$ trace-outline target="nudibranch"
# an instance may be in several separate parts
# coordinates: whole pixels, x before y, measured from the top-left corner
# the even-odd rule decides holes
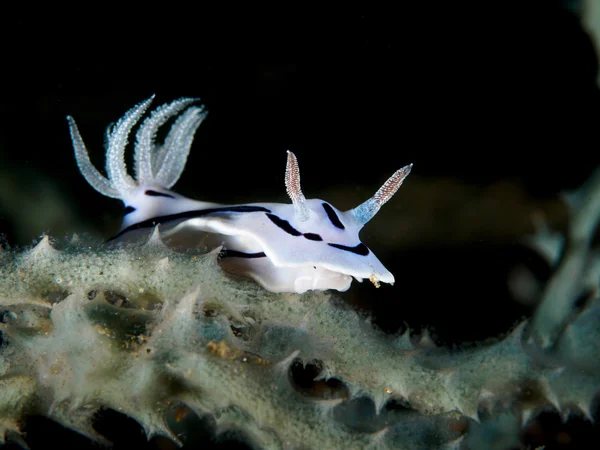
[[[209,250],[222,245],[218,260],[225,271],[250,277],[269,291],[302,293],[308,290],[348,290],[354,277],[359,281],[368,279],[378,286],[380,282],[393,284],[395,278],[359,238],[359,231],[396,192],[411,170],[412,164],[397,170],[370,199],[349,211],[341,211],[322,199],[306,199],[301,190],[298,162],[294,154],[288,150],[285,183],[292,204],[270,203],[256,203],[228,205],[192,200],[170,190],[182,174],[196,130],[207,115],[203,106],[197,106],[198,99],[183,98],[164,105],[151,112],[138,128],[134,148],[134,177],[129,175],[125,163],[125,151],[130,133],[152,103],[152,97],[129,110],[114,126],[106,130],[106,178],[92,164],[73,117],[67,117],[78,167],[89,184],[101,194],[122,200],[125,206],[121,228],[111,240],[117,241],[150,232],[160,224],[160,236],[167,245],[179,248],[203,248]],[[175,119],[163,143],[155,143],[157,130],[171,119]]]

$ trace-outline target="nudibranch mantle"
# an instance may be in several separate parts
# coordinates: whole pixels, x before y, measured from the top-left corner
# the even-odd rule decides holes
[[[92,164],[73,117],[68,118],[78,168],[91,186],[104,195],[122,200],[126,208],[120,230],[110,241],[119,241],[149,234],[159,223],[161,237],[166,244],[178,249],[193,248],[213,249],[221,245],[220,264],[226,271],[250,277],[269,291],[302,293],[312,289],[346,291],[354,278],[360,281],[367,278],[376,285],[380,282],[394,284],[394,277],[359,238],[360,230],[396,192],[412,168],[412,163],[396,171],[370,199],[349,211],[340,211],[325,200],[305,198],[301,189],[298,163],[294,154],[288,150],[285,182],[292,204],[270,203],[227,205],[189,199],[170,190],[182,174],[196,130],[207,115],[203,106],[195,106],[197,99],[183,98],[157,108],[143,122],[138,129],[134,149],[134,178],[127,173],[124,157],[129,135],[146,111],[154,96],[130,110],[113,126],[106,129],[106,178]],[[162,144],[155,143],[157,130],[173,117],[177,117]]]

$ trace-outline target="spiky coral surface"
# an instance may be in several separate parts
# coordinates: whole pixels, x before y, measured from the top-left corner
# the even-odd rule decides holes
[[[6,312],[2,331],[5,344],[0,353],[0,437],[13,436],[24,416],[40,413],[94,439],[103,439],[92,428],[94,412],[102,406],[130,415],[144,427],[148,436],[159,434],[178,440],[164,421],[170,407],[183,404],[200,414],[212,414],[219,429],[241,429],[258,448],[456,448],[462,445],[472,448],[502,448],[513,445],[523,420],[537,407],[549,402],[560,408],[575,405],[589,415],[590,403],[599,386],[600,306],[596,300],[553,335],[552,352],[536,344],[536,333],[522,324],[503,340],[456,352],[411,342],[408,334],[392,339],[373,328],[339,300],[324,293],[301,295],[270,294],[251,282],[229,278],[218,266],[216,254],[174,253],[164,246],[157,230],[145,245],[112,249],[75,239],[57,249],[46,236],[32,250],[2,253],[0,267],[0,305]],[[322,379],[339,379],[345,386],[321,396],[302,395],[289,374],[292,364],[319,360]],[[361,399],[373,399],[378,415],[370,414]],[[410,405],[410,409],[389,408],[391,404]]]

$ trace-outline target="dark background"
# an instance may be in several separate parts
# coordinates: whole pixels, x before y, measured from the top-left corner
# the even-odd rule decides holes
[[[580,26],[576,1],[460,2],[431,1],[397,6],[399,10],[340,9],[336,11],[313,10],[306,7],[229,12],[214,16],[200,2],[191,11],[167,6],[126,17],[107,6],[90,11],[71,10],[49,14],[9,13],[2,16],[0,82],[0,229],[7,245],[27,245],[45,231],[57,237],[81,231],[108,237],[118,228],[121,203],[98,195],[83,179],[75,164],[65,116],[73,115],[97,167],[104,168],[103,130],[139,102],[156,93],[155,106],[183,96],[200,97],[210,113],[198,131],[186,169],[174,190],[194,198],[227,203],[286,200],[283,180],[286,149],[298,155],[305,196],[325,198],[344,210],[369,197],[395,169],[412,162],[415,166],[404,187],[361,236],[397,278],[397,285],[376,290],[367,284],[353,286],[344,298],[374,317],[374,322],[388,332],[398,332],[407,324],[417,336],[426,327],[441,345],[461,344],[504,335],[536,306],[515,301],[506,281],[516,266],[525,265],[542,281],[549,275],[548,263],[521,245],[523,235],[534,230],[527,212],[539,206],[551,224],[564,228],[565,219],[557,195],[580,185],[600,163],[600,98],[596,84],[598,65],[591,40]],[[61,208],[50,206],[42,192],[62,201]],[[60,212],[50,222],[47,209]],[[468,213],[453,215],[453,210],[470,209]]]
[[[55,13],[45,18],[16,15],[4,16],[0,145],[4,167],[26,165],[56,176],[64,187],[89,200],[91,193],[75,167],[65,117],[73,114],[98,165],[103,167],[102,130],[135,104],[156,93],[156,105],[183,96],[200,96],[210,111],[209,119],[202,125],[180,188],[197,196],[228,200],[281,194],[286,149],[293,149],[300,159],[305,191],[328,185],[369,185],[381,182],[392,170],[413,161],[416,175],[426,177],[454,176],[482,185],[506,176],[516,178],[537,194],[551,194],[579,183],[597,164],[598,91],[595,86],[597,64],[590,39],[580,27],[577,16],[557,1],[465,2],[450,6],[434,0],[423,5],[403,6],[397,11],[282,11],[271,16],[252,15],[214,22],[211,15],[191,11],[175,20],[158,10],[153,18],[121,18],[116,11],[94,11],[74,17]]]

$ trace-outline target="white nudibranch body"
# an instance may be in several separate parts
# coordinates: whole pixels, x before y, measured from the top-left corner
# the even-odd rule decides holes
[[[310,289],[346,291],[354,278],[358,280],[369,279],[376,285],[380,282],[393,284],[394,277],[359,239],[359,231],[395,193],[411,170],[412,165],[405,166],[393,174],[373,197],[351,210],[341,211],[324,200],[305,198],[301,190],[298,164],[295,155],[288,151],[285,182],[292,204],[262,203],[227,205],[191,200],[170,190],[183,171],[196,130],[207,114],[202,106],[195,106],[197,99],[183,98],[157,108],[143,122],[137,131],[134,149],[134,179],[127,173],[124,156],[129,134],[151,104],[153,97],[129,110],[114,126],[108,128],[106,138],[106,178],[91,163],[87,151],[73,118],[68,118],[77,163],[83,176],[96,190],[104,195],[122,200],[125,206],[123,221],[119,232],[110,241],[117,242],[148,234],[160,224],[160,236],[166,244],[176,249],[199,248],[210,250],[222,245],[219,260],[225,271],[251,277],[269,291],[302,293]],[[156,133],[168,120],[178,115],[162,145],[155,142]]]

